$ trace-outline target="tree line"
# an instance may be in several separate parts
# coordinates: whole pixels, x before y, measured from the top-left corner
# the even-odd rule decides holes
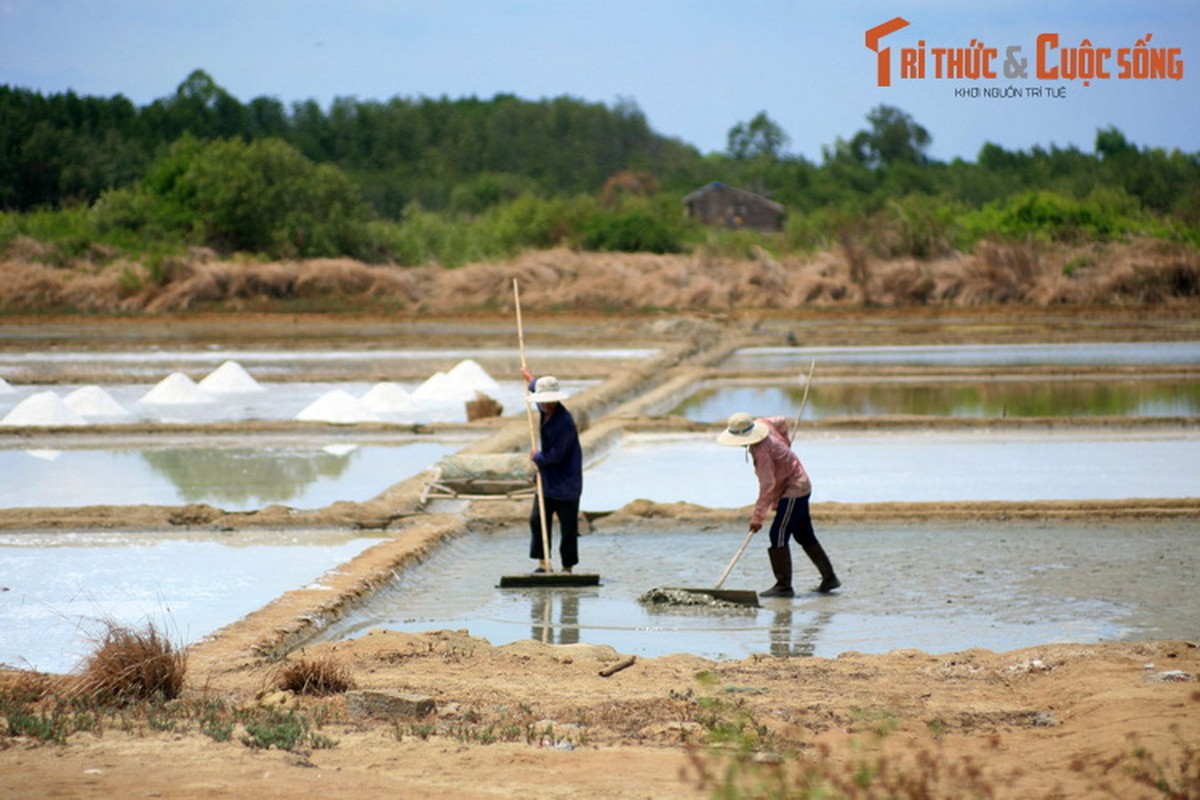
[[[933,134],[904,111],[883,104],[867,113],[865,127],[826,146],[818,163],[787,152],[788,137],[765,112],[730,128],[726,152],[705,154],[683,141],[654,132],[634,102],[622,99],[611,106],[564,97],[531,101],[504,94],[489,99],[403,98],[375,102],[339,97],[325,109],[312,100],[290,104],[264,96],[242,103],[197,69],[172,94],[140,108],[124,97],[84,97],[71,92],[46,96],[20,87],[0,86],[0,247],[17,235],[66,239],[78,250],[94,237],[125,250],[187,243],[277,257],[335,255],[410,263],[431,259],[449,263],[504,254],[521,247],[566,244],[597,249],[682,250],[714,236],[679,218],[682,196],[711,181],[723,181],[769,196],[788,207],[787,231],[770,242],[776,248],[812,248],[852,236],[883,255],[931,256],[970,246],[984,236],[1106,238],[1133,234],[1200,241],[1200,155],[1139,147],[1114,128],[1097,131],[1094,151],[1053,147],[1012,152],[988,142],[973,161],[940,162],[927,156]]]

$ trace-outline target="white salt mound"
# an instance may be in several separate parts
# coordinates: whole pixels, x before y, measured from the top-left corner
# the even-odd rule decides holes
[[[342,444],[332,444],[322,447],[322,451],[335,456],[345,456],[353,452],[358,449],[358,445],[346,443]]]
[[[215,399],[198,386],[193,380],[183,373],[176,372],[161,381],[141,398],[138,402],[160,404],[201,404],[214,403]]]
[[[381,413],[400,412],[413,410],[416,406],[410,395],[399,384],[388,382],[383,382],[375,385],[363,395],[362,402],[371,410]]]
[[[413,391],[412,398],[416,400],[434,402],[462,402],[474,398],[475,388],[463,381],[455,378],[444,372],[437,372],[425,381]]]
[[[0,421],[0,425],[27,426],[46,426],[87,425],[86,420],[71,408],[54,391],[42,391],[25,398]]]
[[[217,393],[239,393],[264,392],[266,391],[237,361],[226,361],[198,383],[199,387],[205,391]]]
[[[17,392],[7,381],[0,377],[0,394],[9,394]]]
[[[64,401],[72,410],[84,417],[109,418],[127,417],[132,415],[107,392],[99,386],[84,386],[68,394]]]
[[[499,389],[499,384],[478,363],[471,359],[465,359],[453,367],[448,373],[451,378],[468,385],[475,389],[487,392]]]
[[[337,389],[328,392],[296,415],[295,420],[328,422],[343,424],[380,421],[379,417],[361,401],[343,390]]]
[[[56,461],[62,454],[62,451],[50,449],[32,449],[24,451],[29,455],[40,460],[50,462]]]

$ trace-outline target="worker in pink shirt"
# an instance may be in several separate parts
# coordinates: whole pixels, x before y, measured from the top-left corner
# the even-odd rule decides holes
[[[728,418],[727,429],[717,436],[717,443],[729,446],[745,446],[752,458],[759,485],[759,492],[749,524],[750,532],[761,530],[768,511],[773,507],[775,512],[770,529],[768,554],[776,582],[771,588],[759,594],[764,597],[791,597],[795,594],[792,584],[792,562],[789,542],[794,536],[820,573],[821,581],[815,591],[828,594],[841,585],[827,556],[814,533],[809,507],[812,485],[804,467],[791,446],[787,420],[783,417],[754,418],[749,413],[739,412]]]

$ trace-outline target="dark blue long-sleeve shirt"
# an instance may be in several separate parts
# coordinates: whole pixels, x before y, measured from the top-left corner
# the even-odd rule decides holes
[[[550,415],[540,411],[540,432],[541,448],[534,460],[541,472],[544,496],[555,500],[578,500],[582,492],[582,452],[575,421],[567,408],[560,403]]]

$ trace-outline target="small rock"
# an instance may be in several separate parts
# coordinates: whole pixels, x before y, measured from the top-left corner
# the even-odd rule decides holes
[[[1148,675],[1146,679],[1153,682],[1187,682],[1195,680],[1195,676],[1182,670],[1170,670]]]
[[[391,719],[415,719],[425,717],[435,712],[436,706],[434,700],[425,696],[386,691],[354,690],[345,693],[347,710],[352,716]]]

